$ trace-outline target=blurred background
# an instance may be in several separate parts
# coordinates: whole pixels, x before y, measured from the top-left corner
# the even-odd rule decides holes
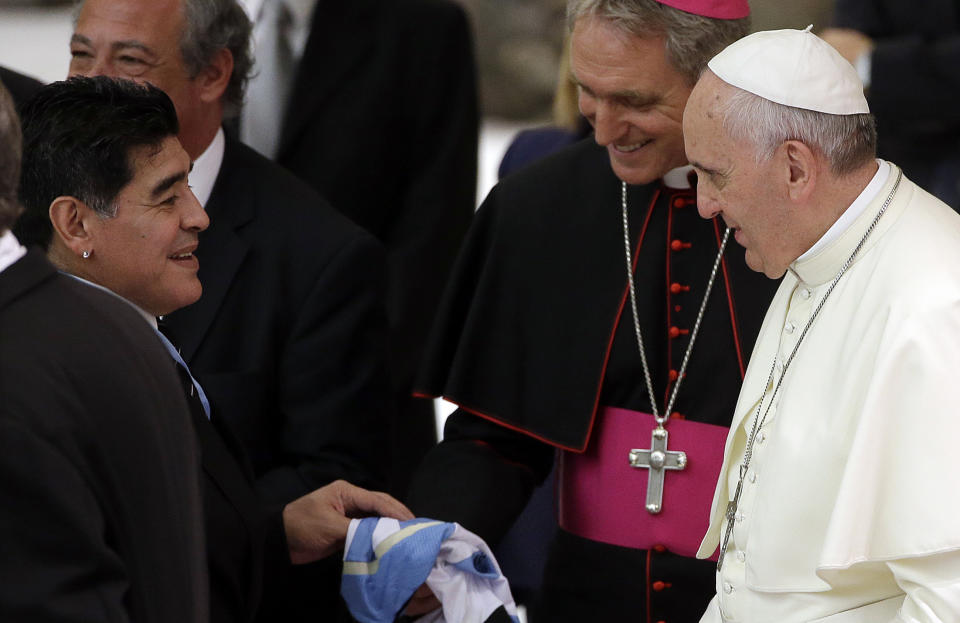
[[[514,134],[521,129],[551,123],[552,103],[559,75],[565,28],[565,0],[456,0],[468,10],[473,25],[475,50],[479,71],[482,115],[484,119],[481,133],[478,203],[495,182],[497,165]],[[66,75],[69,59],[68,48],[72,25],[72,2],[68,0],[0,0],[0,64],[45,81],[61,79]],[[831,19],[833,0],[751,0],[754,28],[758,30],[774,28],[802,28],[812,23],[817,30],[827,26]]]
[[[553,104],[558,82],[565,77],[566,69],[560,70],[564,46],[566,0],[456,0],[466,9],[472,22],[480,85],[482,121],[480,138],[477,205],[496,182],[498,165],[512,138],[519,130],[554,123]],[[0,64],[47,82],[65,78],[69,63],[69,40],[72,30],[73,4],[72,0],[0,0]],[[778,28],[803,28],[812,23],[817,31],[828,26],[832,20],[833,0],[751,0],[754,30]],[[437,409],[438,436],[442,436],[442,424],[453,407],[438,400]]]

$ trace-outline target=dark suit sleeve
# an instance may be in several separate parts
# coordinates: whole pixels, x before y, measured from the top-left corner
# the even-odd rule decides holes
[[[415,3],[408,9],[415,13],[405,20],[429,31],[412,30],[405,39],[418,51],[404,62],[410,74],[404,94],[400,94],[410,140],[404,142],[403,157],[396,163],[405,168],[398,208],[391,212],[395,219],[383,232],[383,242],[388,251],[388,308],[393,315],[394,367],[400,376],[398,387],[408,390],[442,290],[470,223],[475,207],[479,115],[478,111],[475,67],[470,28],[462,8],[453,3]]]
[[[960,127],[960,108],[956,104],[956,95],[960,90],[960,31],[955,26],[959,9],[953,0],[926,0],[918,3],[872,0],[838,0],[835,7],[835,26],[860,30],[875,41],[876,47],[872,55],[871,80],[868,95],[871,111],[877,118],[881,134],[900,124],[916,125],[926,133],[937,127]]]
[[[384,367],[386,336],[386,319],[383,307],[383,255],[379,244],[365,232],[358,232],[322,268],[298,313],[291,332],[286,337],[278,373],[278,401],[283,417],[281,446],[284,453],[277,465],[258,477],[258,487],[267,503],[283,504],[340,477],[361,486],[381,487],[388,457],[385,451],[388,404],[388,380]]]
[[[444,431],[444,440],[428,453],[414,478],[407,504],[417,516],[457,522],[478,535],[492,546],[498,543],[526,505],[535,486],[542,482],[549,473],[553,463],[554,450],[551,446],[461,410],[457,410],[447,420]]]
[[[82,476],[82,472],[61,448],[14,423],[5,422],[0,425],[0,536],[0,620],[61,623],[94,621],[114,623],[130,620],[125,602],[129,579],[123,564],[109,543],[110,537],[93,492]]]

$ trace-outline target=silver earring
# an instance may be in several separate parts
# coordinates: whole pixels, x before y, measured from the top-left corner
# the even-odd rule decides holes
[[[88,259],[91,255],[91,251],[87,250],[84,250],[82,253],[82,258],[84,259]]]

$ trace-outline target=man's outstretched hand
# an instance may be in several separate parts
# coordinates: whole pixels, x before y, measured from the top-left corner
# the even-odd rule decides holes
[[[297,499],[285,506],[282,515],[291,561],[295,564],[306,564],[328,556],[344,546],[351,517],[380,516],[404,520],[414,519],[414,515],[401,503],[386,493],[369,491],[355,486],[345,481],[339,480]]]

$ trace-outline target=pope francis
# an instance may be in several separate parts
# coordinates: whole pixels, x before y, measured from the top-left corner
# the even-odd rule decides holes
[[[876,131],[855,69],[808,29],[754,33],[717,54],[693,90],[683,120],[686,153],[698,176],[698,207],[703,218],[721,215],[745,250],[749,267],[783,280],[762,325],[733,418],[711,512],[711,523],[697,556],[709,557],[719,549],[716,595],[700,623],[829,621],[835,623],[960,621],[960,497],[955,480],[960,472],[960,381],[960,216],[903,176],[898,166],[875,158]]]

